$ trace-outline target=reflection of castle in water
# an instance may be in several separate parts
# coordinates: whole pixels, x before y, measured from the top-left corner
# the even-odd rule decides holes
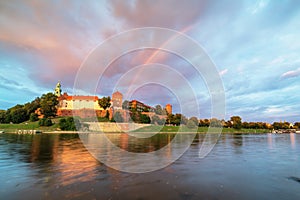
[[[68,185],[73,184],[79,181],[82,182],[89,181],[100,175],[99,171],[104,170],[111,175],[112,181],[117,180],[120,173],[116,170],[104,167],[97,159],[95,159],[85,147],[77,134],[45,134],[41,135],[36,135],[31,138],[32,142],[29,148],[29,162],[37,164],[38,168],[43,168],[43,170],[39,170],[37,177],[49,177],[49,185],[52,182],[58,182],[62,185]],[[86,137],[92,144],[95,140],[99,141],[99,136],[105,136],[115,145],[126,151],[142,153],[140,152],[151,152],[162,148],[169,144],[175,135],[168,134],[166,135],[157,135],[151,138],[143,139],[138,139],[127,134],[87,134]],[[115,158],[119,155],[115,155],[114,149],[110,148],[106,145],[96,146],[95,147],[109,158]],[[171,146],[168,146],[165,155],[169,159],[172,155],[172,151]],[[20,137],[23,141],[25,137]],[[119,166],[123,165],[120,161]],[[55,179],[55,181],[51,181],[51,179]]]

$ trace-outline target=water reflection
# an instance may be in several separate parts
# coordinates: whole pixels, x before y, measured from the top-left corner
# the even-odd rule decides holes
[[[78,135],[74,134],[53,134],[31,135],[2,134],[0,138],[0,194],[10,199],[75,199],[160,199],[164,196],[168,199],[236,199],[271,198],[300,199],[299,188],[300,166],[299,145],[298,145],[300,134],[273,135],[275,134],[261,135],[255,134],[251,135],[235,134],[222,135],[212,152],[205,159],[199,159],[198,152],[204,138],[204,134],[197,134],[190,148],[181,158],[171,165],[156,172],[141,174],[122,173],[104,165],[95,159],[85,148]],[[153,151],[166,146],[175,137],[171,134],[160,135],[151,138],[138,140],[125,134],[106,134],[110,141],[122,149],[140,153]],[[107,157],[115,157],[113,149],[106,149]],[[164,156],[171,157],[173,152],[170,147]],[[90,140],[96,139],[91,134]],[[119,166],[124,162],[131,162],[127,161],[120,161]]]

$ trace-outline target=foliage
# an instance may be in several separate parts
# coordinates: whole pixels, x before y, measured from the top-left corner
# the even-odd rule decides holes
[[[115,111],[113,118],[115,122],[120,122],[118,123],[123,122],[124,122],[124,120],[120,112],[118,110],[116,113]]]
[[[129,102],[130,101],[126,100],[122,103],[122,109],[127,110],[129,110]]]
[[[156,105],[154,109],[155,114],[162,115],[163,114],[163,110],[161,106],[162,105]]]
[[[100,99],[98,101],[99,106],[103,108],[105,110],[111,106],[111,99],[108,95],[107,97],[103,97]]]
[[[32,122],[40,120],[38,118],[38,115],[35,113],[31,113],[30,116],[29,120]]]
[[[155,115],[154,115],[151,120],[151,122],[152,124],[161,125],[165,124],[166,120],[165,119],[161,119],[159,116]]]
[[[202,127],[209,127],[210,125],[210,120],[208,119],[201,119],[199,122],[199,126]]]
[[[58,100],[57,101],[57,96],[52,93],[46,93],[48,94],[43,94],[41,98],[40,104],[41,108],[41,111],[45,118],[51,117],[55,117],[56,116]]]
[[[235,129],[239,129],[238,130],[242,128],[242,121],[241,117],[237,116],[232,116],[230,119],[232,123],[232,127]]]
[[[290,127],[290,123],[286,122],[274,122],[273,125],[272,125],[275,130],[282,129],[289,129]]]
[[[197,117],[192,117],[188,120],[192,120],[194,123],[194,124],[198,126],[199,125],[199,121]]]
[[[144,114],[140,114],[140,123],[149,124],[151,121],[149,116]]]
[[[168,114],[167,117],[167,123],[170,124],[178,126],[182,124],[187,124],[188,119],[183,115],[178,113],[177,114],[173,115],[175,114]]]
[[[222,126],[222,121],[219,120],[215,118],[212,118],[210,121],[210,126],[213,127],[222,127],[223,125]]]
[[[0,123],[5,123],[6,111],[4,110],[0,110]]]
[[[300,122],[295,122],[294,124],[294,128],[299,129],[300,129]]]
[[[81,128],[81,124],[80,124],[78,119],[71,117],[67,117],[69,118],[64,118],[60,119],[59,124],[59,128],[62,130],[74,131]],[[77,128],[76,126],[77,124]]]
[[[48,118],[43,118],[39,120],[39,125],[42,126],[52,126],[53,124],[52,120]]]
[[[18,108],[11,111],[11,121],[14,123],[20,123],[25,121],[29,119],[28,118],[27,111],[23,108]]]
[[[187,125],[186,126],[190,129],[197,127],[197,122],[194,121],[196,120],[190,119],[187,121]]]

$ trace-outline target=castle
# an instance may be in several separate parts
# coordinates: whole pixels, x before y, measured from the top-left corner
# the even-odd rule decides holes
[[[77,116],[83,118],[88,118],[95,117],[95,112],[97,117],[104,117],[108,114],[110,119],[114,116],[115,112],[119,112],[122,116],[126,122],[130,117],[130,110],[135,110],[151,117],[156,114],[153,112],[154,108],[139,101],[133,100],[129,101],[127,105],[126,104],[124,109],[123,100],[123,96],[121,92],[117,91],[112,94],[111,103],[110,107],[105,110],[99,105],[98,100],[99,100],[98,96],[85,96],[79,95],[69,96],[66,92],[62,94],[61,84],[58,82],[54,91],[54,93],[58,99],[57,116]],[[172,106],[168,103],[165,107],[167,114],[172,114]]]

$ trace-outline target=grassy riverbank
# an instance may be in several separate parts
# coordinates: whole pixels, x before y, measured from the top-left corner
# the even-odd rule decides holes
[[[48,132],[57,130],[58,126],[58,124],[56,123],[53,125],[48,127],[44,126],[40,126],[38,121],[36,122],[28,122],[17,124],[0,124],[0,130],[4,130],[6,132],[16,132],[18,130],[40,130],[44,132],[46,131]]]
[[[18,124],[0,124],[0,130],[4,130],[6,132],[15,132],[18,130],[40,130],[44,132],[50,132],[57,131],[58,129],[58,119],[53,119],[54,125],[47,127],[43,126],[39,126],[39,122],[29,122]],[[149,132],[173,133],[178,133],[180,127],[180,132],[193,132],[196,130],[194,129],[190,129],[185,126],[177,127],[179,126],[163,126],[152,125],[138,129],[132,132],[140,132],[144,133]],[[271,131],[267,129],[244,129],[238,130],[230,128],[223,128],[221,133],[268,133]],[[197,132],[200,133],[206,133],[208,129],[207,127],[198,127]]]

